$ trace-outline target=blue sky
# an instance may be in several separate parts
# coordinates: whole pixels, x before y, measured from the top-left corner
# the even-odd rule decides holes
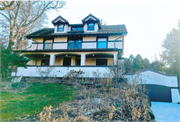
[[[180,0],[153,0],[149,1],[145,0],[137,1],[136,0],[132,1],[128,0],[124,1],[120,0],[90,0],[92,1],[84,0],[67,0],[67,5],[57,13],[56,11],[52,11],[48,14],[49,20],[49,27],[53,27],[51,21],[60,15],[70,22],[70,24],[81,23],[83,18],[84,18],[91,13],[95,16],[100,19],[102,18],[106,21],[108,25],[121,24],[125,24],[128,31],[128,33],[125,39],[124,57],[129,57],[130,54],[136,55],[139,54],[144,58],[148,58],[150,61],[154,60],[155,54],[159,57],[159,55],[162,51],[162,47],[161,45],[166,37],[167,33],[169,33],[173,28],[177,28],[178,20],[180,17]]]

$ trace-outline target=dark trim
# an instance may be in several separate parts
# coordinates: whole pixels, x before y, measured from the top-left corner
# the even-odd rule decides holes
[[[37,42],[39,43],[35,42],[36,43],[33,42],[32,44],[43,44],[43,42]]]
[[[67,42],[53,42],[56,43],[69,43]]]
[[[90,66],[92,65],[86,66],[88,65],[84,66],[66,66],[60,65],[62,66],[58,65],[48,66],[34,65],[27,65],[27,67],[112,67],[112,66]],[[114,66],[113,67],[117,67],[118,66]]]
[[[83,43],[96,43],[96,41],[83,41]]]
[[[109,48],[111,49],[105,48],[99,48],[97,49],[47,49],[43,50],[45,49],[39,50],[14,50],[14,52],[95,52],[100,51],[98,52],[111,51],[109,52],[114,51],[118,51],[123,49],[113,48]]]
[[[114,35],[118,35],[127,34],[127,32],[125,33],[126,32],[118,33],[104,33],[106,32],[102,33],[98,33],[100,32],[94,33],[95,32],[89,33],[91,32],[87,33],[66,33],[60,34],[62,33],[57,33],[53,35],[49,35],[37,36],[32,36],[28,35],[25,37],[29,39],[32,38],[42,38],[47,37],[47,38],[62,37],[75,36],[79,35],[77,36],[90,37],[95,36],[99,36],[108,35],[106,36]]]

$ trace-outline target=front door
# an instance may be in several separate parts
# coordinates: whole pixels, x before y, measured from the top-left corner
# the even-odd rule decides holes
[[[63,62],[63,66],[71,66],[71,57],[64,57]]]

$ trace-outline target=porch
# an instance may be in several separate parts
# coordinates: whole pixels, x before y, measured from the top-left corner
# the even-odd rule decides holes
[[[52,53],[48,53],[42,52],[44,53],[29,53],[24,54],[24,55],[32,60],[29,62],[28,63],[29,66],[108,66],[112,65],[117,64],[118,56],[118,52],[87,52],[89,53],[84,52],[78,53],[74,52],[70,52]]]

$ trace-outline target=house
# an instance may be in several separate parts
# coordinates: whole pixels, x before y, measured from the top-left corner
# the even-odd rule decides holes
[[[28,35],[25,37],[32,40],[32,44],[30,48],[26,50],[20,50],[21,54],[23,54],[27,57],[32,59],[28,64],[27,68],[23,68],[19,67],[16,72],[12,73],[12,76],[24,76],[28,77],[32,76],[37,77],[41,76],[37,73],[38,67],[45,71],[47,68],[51,68],[50,76],[62,77],[68,72],[73,69],[76,70],[80,70],[85,72],[86,77],[93,77],[92,71],[98,71],[102,73],[106,72],[108,67],[113,64],[117,64],[118,60],[121,60],[124,52],[124,36],[128,34],[124,24],[120,25],[101,25],[100,20],[96,17],[91,14],[82,20],[82,24],[70,24],[67,20],[60,16],[59,16],[52,21],[54,28],[44,28]]]

